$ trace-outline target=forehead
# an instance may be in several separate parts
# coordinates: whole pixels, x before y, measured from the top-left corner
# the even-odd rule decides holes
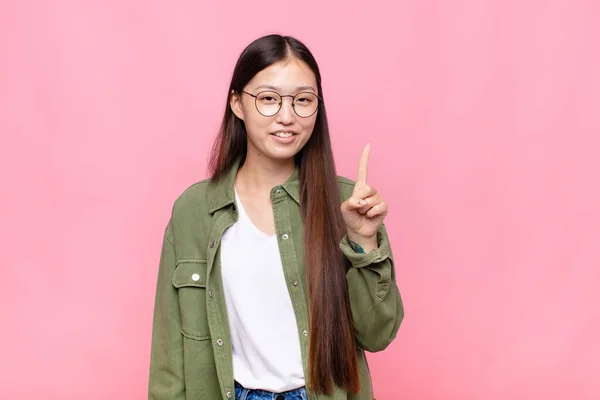
[[[295,58],[275,63],[264,69],[255,75],[252,80],[248,83],[247,87],[251,89],[258,89],[261,85],[263,89],[269,89],[265,86],[270,86],[277,90],[284,92],[293,92],[301,90],[308,90],[317,91],[316,77],[308,65],[304,62]]]

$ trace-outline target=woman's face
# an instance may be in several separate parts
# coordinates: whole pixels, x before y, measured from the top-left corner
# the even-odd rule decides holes
[[[312,134],[318,111],[306,118],[300,117],[294,110],[292,106],[293,97],[281,97],[281,109],[274,116],[266,117],[259,112],[255,104],[255,98],[245,93],[236,93],[231,96],[230,105],[236,116],[244,121],[248,137],[248,155],[255,153],[275,159],[289,159],[295,156],[304,146]],[[295,58],[273,64],[258,73],[253,78],[242,90],[256,96],[262,91],[276,92],[282,95],[295,95],[301,92],[311,92],[318,95],[315,75],[307,64]],[[267,114],[262,107],[268,110],[277,102],[271,98],[260,97],[262,114]],[[303,98],[298,99],[299,103],[296,107],[297,111],[302,107],[311,107],[306,105],[309,99]]]

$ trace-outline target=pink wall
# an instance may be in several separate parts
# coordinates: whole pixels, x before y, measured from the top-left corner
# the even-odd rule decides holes
[[[353,178],[363,144],[372,141],[370,179],[390,203],[388,225],[397,262],[398,282],[405,300],[406,318],[395,343],[385,352],[370,356],[377,399],[600,399],[600,176],[600,111],[599,7],[597,1],[475,1],[382,1],[350,7],[347,2],[221,2],[209,8],[198,1],[13,1],[0,4],[0,224],[0,399],[143,399],[146,393],[153,297],[162,234],[174,198],[191,183],[204,177],[208,150],[219,123],[232,66],[243,47],[257,36],[275,31],[298,36],[313,50],[321,64],[339,172]]]

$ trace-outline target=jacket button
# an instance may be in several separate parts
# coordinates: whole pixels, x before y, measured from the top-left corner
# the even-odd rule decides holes
[[[287,234],[283,234],[282,237],[285,241],[286,240],[289,238],[289,235]]]
[[[228,398],[232,398],[232,394],[231,391],[229,391],[226,393],[226,397]]]
[[[299,286],[298,285],[298,282],[296,281],[295,281],[291,284],[295,287]]]
[[[195,273],[192,276],[192,280],[194,281],[198,281],[200,277],[199,274]]]
[[[218,339],[217,341],[217,345],[220,347],[224,346],[223,345],[223,341],[222,339]]]
[[[212,289],[209,289],[208,294],[209,294],[209,298],[212,298],[213,296],[213,294]]]
[[[303,335],[306,336],[308,335],[308,332],[305,328],[303,331]]]
[[[209,245],[210,248],[213,248],[215,243],[214,239],[213,241],[212,239]]]

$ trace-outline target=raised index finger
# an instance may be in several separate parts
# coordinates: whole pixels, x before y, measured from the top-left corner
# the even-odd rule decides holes
[[[360,160],[358,170],[355,187],[357,188],[366,184],[368,165],[370,150],[370,142],[364,148]]]

